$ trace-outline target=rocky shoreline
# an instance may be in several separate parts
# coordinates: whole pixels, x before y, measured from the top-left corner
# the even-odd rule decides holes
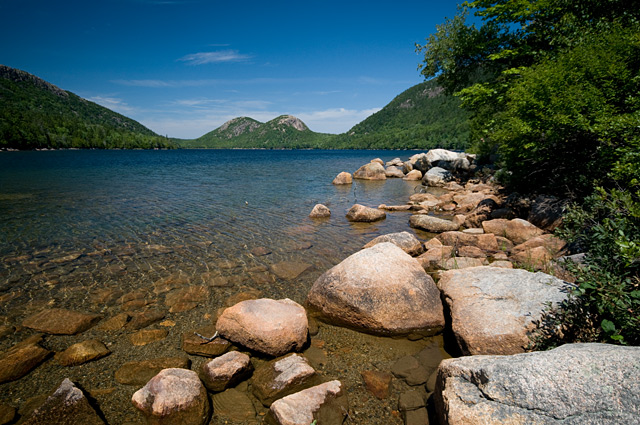
[[[303,305],[292,300],[264,298],[258,292],[233,295],[211,319],[211,326],[182,334],[181,355],[128,362],[112,373],[120,384],[135,386],[130,405],[150,424],[208,424],[214,414],[237,423],[299,424],[386,423],[402,418],[405,424],[520,423],[636,423],[640,414],[640,386],[637,381],[640,348],[595,344],[570,344],[548,352],[528,353],[529,333],[548,308],[565,302],[573,284],[556,260],[565,254],[565,243],[549,233],[560,221],[556,210],[543,198],[525,207],[489,180],[480,180],[474,156],[437,149],[407,159],[373,160],[352,174],[342,171],[333,184],[353,184],[353,179],[376,180],[395,178],[423,182],[424,192],[413,194],[405,205],[353,206],[344,219],[353,222],[376,222],[391,214],[410,214],[408,222],[420,239],[408,231],[382,235],[317,278]],[[46,335],[81,335],[86,332],[126,332],[132,346],[144,346],[165,338],[172,323],[152,308],[135,315],[124,313],[110,317],[47,307],[25,318],[20,326],[37,332],[0,355],[0,383],[18,380],[42,364],[53,361],[68,367],[80,367],[110,354],[110,346],[93,337],[52,352],[41,344]],[[23,404],[18,415],[13,406],[0,406],[0,423],[107,423],[95,396],[66,379],[50,394]],[[464,357],[448,359],[438,343],[411,349],[383,364],[344,364],[328,373],[322,368],[346,351],[365,350],[365,346],[333,346],[333,359],[329,359],[323,333],[341,333],[345,329],[357,330],[357,337],[385,346],[375,335],[405,339],[408,345],[442,333],[453,335],[455,350]],[[208,290],[177,275],[154,283],[154,292],[165,295],[171,312],[188,311]],[[344,384],[353,367],[372,400],[390,400],[395,407],[386,418],[369,416],[362,406],[373,401],[350,400],[354,388]],[[280,264],[271,271],[292,282],[307,269],[302,263]],[[326,220],[332,211],[320,204],[309,215],[315,220]],[[144,298],[133,294],[122,303],[144,303]],[[194,366],[187,354],[202,359]],[[7,325],[0,330],[4,335],[13,332]]]

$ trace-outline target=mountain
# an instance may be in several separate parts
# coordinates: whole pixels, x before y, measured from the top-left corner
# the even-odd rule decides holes
[[[53,85],[29,73],[0,64],[0,149],[76,148],[170,148],[175,146],[169,139],[162,137],[135,121]]]
[[[334,136],[327,134],[312,132],[300,119],[290,115],[282,115],[266,123],[262,123],[251,118],[245,117],[234,118],[216,129],[194,140],[183,140],[179,142],[181,147],[190,148],[286,148],[290,149],[305,148],[330,148],[325,143]]]
[[[332,143],[337,148],[347,147],[393,149],[425,149],[436,148],[463,149],[467,147],[469,136],[469,114],[460,107],[460,100],[445,93],[435,79],[415,85],[399,95],[381,110],[375,113],[343,134],[338,135]]]
[[[346,133],[335,135],[312,132],[301,120],[286,114],[266,123],[261,123],[251,118],[245,117],[234,118],[216,129],[197,139],[177,141],[182,148],[306,148],[341,149],[426,149],[435,148],[464,149],[468,146],[469,132],[469,117],[467,112],[460,108],[460,100],[445,93],[434,79],[414,86],[400,94],[382,109],[355,126]]]

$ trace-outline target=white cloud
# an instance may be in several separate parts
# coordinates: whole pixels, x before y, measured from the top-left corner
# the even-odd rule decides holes
[[[324,110],[307,112],[302,112],[295,115],[307,124],[310,129],[317,132],[340,134],[345,132],[374,113],[382,108],[373,108],[361,110],[356,110],[341,108],[333,108]]]
[[[107,108],[125,115],[130,114],[136,111],[136,109],[130,106],[125,102],[121,99],[113,97],[101,96],[95,96],[87,99],[91,101]]]
[[[219,50],[221,51],[207,52],[201,52],[187,55],[177,60],[186,62],[190,65],[201,65],[211,63],[241,62],[248,61],[252,57],[248,55],[239,53],[237,50]]]

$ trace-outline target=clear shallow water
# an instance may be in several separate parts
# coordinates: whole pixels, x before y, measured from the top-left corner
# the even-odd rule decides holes
[[[391,179],[381,182],[354,181],[352,186],[335,186],[330,183],[340,171],[352,172],[377,156],[386,161],[399,157],[405,160],[415,152],[371,151],[182,150],[178,151],[86,151],[0,152],[0,322],[18,327],[13,337],[0,339],[0,352],[29,334],[19,326],[25,317],[49,306],[103,314],[106,319],[124,311],[132,315],[149,308],[162,310],[173,324],[165,341],[132,349],[125,332],[110,336],[92,329],[77,337],[48,337],[46,347],[59,352],[77,341],[96,336],[110,346],[111,356],[69,370],[49,361],[22,379],[2,386],[7,403],[19,406],[34,388],[52,389],[65,376],[90,389],[104,390],[97,399],[110,424],[139,420],[129,401],[134,389],[115,383],[113,373],[124,361],[184,354],[180,349],[181,334],[209,323],[228,298],[240,292],[258,291],[265,297],[293,299],[302,304],[314,279],[378,235],[400,231],[414,231],[408,227],[408,212],[388,213],[385,221],[369,224],[351,224],[344,215],[355,202],[370,206],[405,204],[419,183]],[[360,395],[360,409],[377,409],[375,416],[388,416],[395,401],[371,405],[370,397],[361,387],[358,368],[350,372],[339,358],[330,358],[325,375],[343,379]],[[326,340],[328,352],[340,353],[350,337],[357,346],[363,336],[327,327],[318,335]],[[177,309],[174,304],[176,291],[166,293],[158,284],[167,281],[206,288]],[[318,221],[307,218],[315,203],[323,203],[332,210],[332,218]],[[276,274],[276,265],[301,265],[305,272],[292,278]],[[389,349],[384,356],[368,356],[370,364],[385,365],[403,352]],[[348,362],[363,365],[360,351],[355,350]],[[423,340],[410,350],[416,351],[427,342]],[[195,368],[202,359],[192,358]]]

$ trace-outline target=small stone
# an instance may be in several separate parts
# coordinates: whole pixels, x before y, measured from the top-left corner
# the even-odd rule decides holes
[[[16,415],[16,409],[11,406],[4,404],[0,404],[0,425],[6,425],[12,422],[13,422],[14,419]]]
[[[96,314],[87,314],[68,310],[55,308],[57,309],[47,309],[29,317],[23,321],[22,326],[50,334],[65,335],[73,335],[85,331],[97,323],[102,317]]]
[[[0,383],[2,383],[16,380],[24,376],[44,361],[50,355],[50,351],[45,349],[37,344],[42,340],[42,335],[35,335],[17,344],[4,353],[0,354]]]
[[[428,379],[429,373],[418,361],[414,356],[406,356],[397,360],[392,367],[392,373],[398,378],[405,379],[408,385],[413,386],[425,384]]]
[[[162,311],[153,309],[149,309],[141,313],[135,314],[132,317],[130,321],[126,326],[127,329],[138,330],[160,321],[165,318],[165,313]]]
[[[163,339],[168,336],[168,331],[165,329],[152,329],[148,330],[141,330],[133,334],[129,335],[129,339],[133,346],[143,346]]]
[[[385,399],[389,397],[392,381],[392,375],[388,373],[378,371],[366,370],[361,372],[362,377],[366,387],[369,392],[379,399]]]
[[[209,420],[210,408],[206,390],[195,372],[185,369],[171,368],[163,370],[154,377],[142,388],[133,395],[132,400],[133,405],[144,414],[149,424],[204,425]]]
[[[66,350],[55,355],[55,358],[58,363],[63,366],[74,366],[86,363],[90,361],[99,359],[108,355],[110,352],[107,348],[101,341],[95,339],[91,339],[73,345],[66,349]]]
[[[204,339],[192,332],[183,333],[182,344],[182,350],[189,354],[207,357],[216,357],[221,355],[228,351],[231,347],[231,343],[227,340],[219,336],[211,341]],[[211,325],[211,326],[201,328],[196,331],[197,333],[206,337],[211,338],[215,333],[215,326]]]
[[[316,204],[313,209],[309,215],[310,218],[326,218],[331,216],[331,212],[329,208],[322,204]]]
[[[215,392],[219,392],[233,386],[250,375],[253,369],[249,356],[243,353],[233,351],[202,364],[200,376],[208,390]]]
[[[97,330],[109,332],[120,330],[126,325],[129,320],[130,316],[126,313],[123,312],[104,321],[98,324],[95,328]]]
[[[293,261],[284,261],[272,265],[271,270],[275,275],[282,279],[287,280],[293,280],[312,267],[311,264],[301,262]]]
[[[156,375],[163,369],[176,368],[189,369],[191,362],[187,357],[165,357],[140,361],[136,361],[128,362],[121,366],[115,373],[115,378],[118,383],[126,385],[143,385]]]

